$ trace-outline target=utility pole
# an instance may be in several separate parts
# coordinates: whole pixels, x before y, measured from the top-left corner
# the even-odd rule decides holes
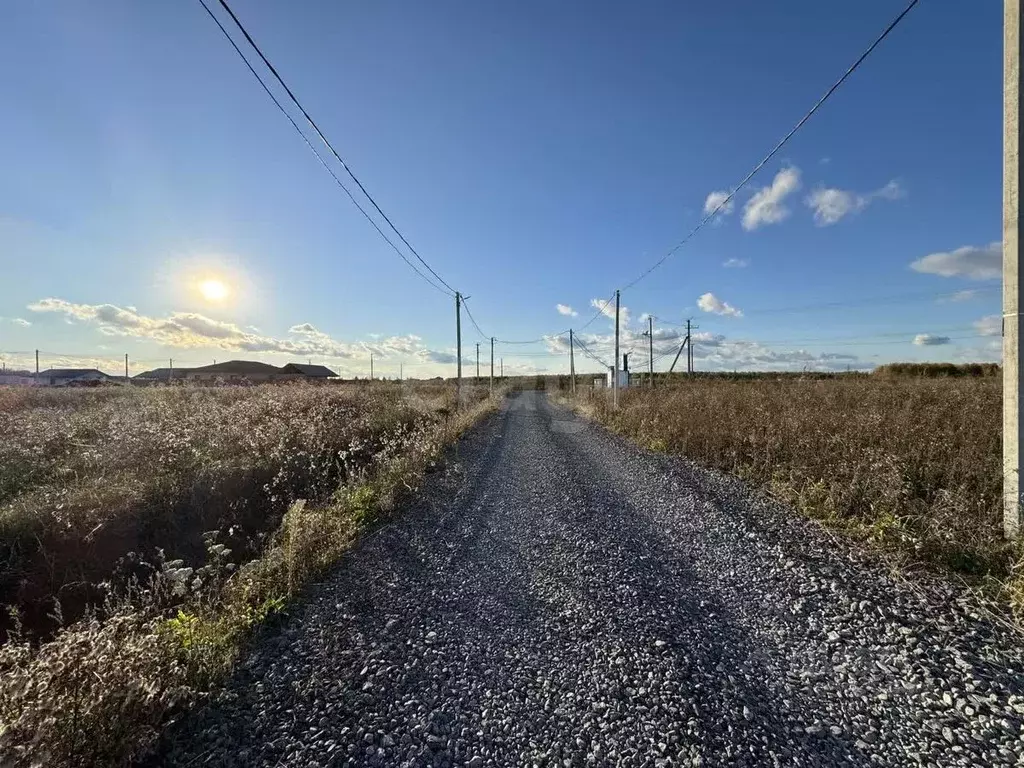
[[[374,357],[372,351],[370,354],[370,381],[374,381]]]
[[[684,338],[669,370],[670,374],[674,372],[674,368],[678,362],[678,360],[682,353],[683,349],[687,347],[689,340],[688,336]]]
[[[1009,539],[1018,538],[1024,525],[1020,480],[1022,467],[1021,448],[1022,427],[1019,408],[1022,397],[1020,358],[1022,337],[1024,330],[1020,309],[1020,219],[1019,204],[1020,182],[1020,138],[1019,105],[1021,80],[1020,59],[1022,40],[1020,0],[1004,0],[1004,91],[1003,182],[1003,329],[1002,352],[1003,384],[1003,485],[1004,499],[1003,512],[1004,534]]]
[[[480,344],[478,341],[476,344],[476,377],[475,384],[479,384],[480,373],[479,356],[480,348]]]
[[[615,321],[613,369],[613,408],[618,409],[618,404],[619,385],[618,378],[620,335],[619,323],[620,317],[620,291],[617,289],[615,293]]]
[[[654,357],[653,354],[653,317],[649,315],[648,320],[649,327],[646,334],[649,338],[649,385],[652,389],[654,385],[653,368]]]
[[[573,330],[569,329],[570,343],[570,365],[571,387],[571,392],[575,397],[576,391],[576,378],[574,360],[574,339]]]
[[[400,363],[400,382],[405,380],[404,379],[404,363]]]
[[[490,395],[493,396],[494,372],[494,337],[490,337],[490,372],[489,383]]]
[[[125,382],[130,384],[129,371],[129,356],[126,352],[125,357]]]
[[[457,371],[456,408],[461,402],[462,367],[461,348],[461,304],[462,298],[460,293],[456,291],[455,295],[456,317],[457,347]]]
[[[504,357],[500,358],[500,379],[504,381],[503,366],[503,358]]]
[[[687,344],[687,373],[692,374],[692,344],[690,344],[691,338],[691,320],[687,318],[687,334],[686,338]]]
[[[169,363],[168,384],[172,383],[173,375],[173,359],[169,359]]]
[[[35,369],[36,379],[38,380],[39,375],[40,371],[39,358],[39,351],[38,348],[35,352]]]

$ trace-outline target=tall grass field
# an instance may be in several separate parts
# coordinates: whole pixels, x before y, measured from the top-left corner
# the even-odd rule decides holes
[[[632,388],[621,392],[619,410],[613,410],[607,389],[581,393],[576,402],[582,410],[614,430],[650,448],[685,456],[699,463],[734,473],[830,525],[874,544],[905,562],[926,563],[993,586],[1020,611],[1024,611],[1021,553],[1002,537],[1001,379],[993,376],[904,377],[887,368],[877,374],[820,379],[788,377],[712,378],[658,380],[654,389]]]
[[[377,382],[365,385],[308,385],[214,388],[193,387],[77,389],[0,388],[0,603],[6,607],[0,628],[0,763],[7,765],[89,766],[126,763],[153,743],[168,715],[209,691],[228,670],[250,633],[286,608],[288,600],[339,558],[361,530],[392,508],[438,460],[442,448],[494,404],[483,389],[467,388],[458,409],[453,387],[442,383],[405,385]]]

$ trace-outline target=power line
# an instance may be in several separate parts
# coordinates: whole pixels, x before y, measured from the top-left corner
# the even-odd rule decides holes
[[[381,209],[359,180],[353,173],[300,103],[224,0],[219,0],[220,4],[226,10],[247,40],[283,88],[316,133],[378,212],[413,254],[440,283],[453,295],[455,292],[447,282],[443,280],[417,252]],[[422,273],[401,251],[359,203],[349,189],[345,186],[312,144],[251,64],[224,26],[208,6],[205,0],[198,0],[204,9],[213,20],[277,107],[281,111],[360,212],[373,226],[381,236],[412,269],[431,285],[440,291],[445,292]]]
[[[743,314],[781,314],[834,309],[850,307],[914,301],[921,299],[940,299],[956,297],[960,292],[945,292],[941,293],[927,292],[908,293],[908,294],[873,297],[857,300],[828,302],[798,306],[745,310]],[[1001,286],[973,289],[979,293],[1001,292]]]
[[[604,315],[610,303],[614,300],[615,296],[614,292],[608,299],[603,302],[602,306],[598,307],[596,313],[588,321],[578,328],[574,329],[576,332],[581,331],[591,324],[600,316]]]
[[[853,307],[897,303],[903,303],[921,300],[935,300],[952,299],[963,293],[961,290],[950,292],[917,292],[884,296],[868,297],[862,299],[776,307],[747,310],[743,310],[743,315],[788,314],[795,314],[804,312],[825,311]],[[975,293],[980,294],[997,293],[1001,291],[1001,286],[988,286],[969,290]],[[654,320],[660,324],[683,328],[687,324],[669,320],[655,315]]]
[[[732,344],[743,344],[756,345],[764,347],[781,346],[791,346],[795,344],[806,344],[817,346],[826,344],[839,347],[852,346],[865,346],[913,343],[913,338],[901,338],[894,340],[870,341],[833,341],[826,339],[817,340],[775,341],[766,342],[734,340]],[[987,339],[995,339],[1000,337],[982,334],[960,336],[944,337],[942,344],[952,341],[989,338]],[[927,343],[921,346],[929,346]]]
[[[468,305],[467,299],[463,296],[462,302],[462,306],[465,310],[468,317],[482,339],[486,341],[490,338],[484,333],[473,316]]]
[[[590,351],[586,344],[577,337],[573,340],[586,355],[598,363],[604,368],[609,368],[610,366]]]
[[[723,200],[710,212],[674,247],[632,281],[624,286],[622,290],[628,290],[660,266],[684,245],[722,210],[779,151],[792,137],[818,110],[875,49],[895,28],[920,0],[911,0],[904,9],[884,30],[867,49],[826,92],[799,121]]]

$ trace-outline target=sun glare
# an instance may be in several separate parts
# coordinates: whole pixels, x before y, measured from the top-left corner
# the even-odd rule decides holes
[[[220,301],[224,299],[228,296],[229,292],[228,286],[220,280],[214,279],[209,279],[202,281],[199,285],[199,291],[205,299],[212,301]]]

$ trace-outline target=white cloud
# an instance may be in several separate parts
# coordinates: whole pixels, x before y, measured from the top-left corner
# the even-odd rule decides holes
[[[6,318],[0,317],[0,321],[5,321],[17,326],[22,327],[30,327],[32,323],[22,318]]]
[[[974,289],[969,289],[952,293],[938,299],[939,303],[959,303],[972,300],[978,296],[979,291]]]
[[[601,299],[590,299],[590,305],[606,317],[613,321],[615,318],[615,303],[614,299],[609,300]],[[620,318],[620,326],[625,326],[629,324],[630,320],[630,316],[628,308],[620,304],[619,312]]]
[[[730,214],[734,209],[734,201],[728,199],[730,193],[726,191],[713,191],[707,195],[703,209],[704,215],[709,215],[717,210],[719,216],[724,216]]]
[[[695,358],[698,362],[698,370],[795,370],[828,371],[871,368],[873,364],[860,359],[854,355],[834,352],[813,352],[801,349],[774,349],[753,341],[728,339],[723,335],[699,331],[693,334]],[[600,365],[582,351],[583,345],[603,363],[611,364],[614,352],[614,334],[577,334],[576,338],[580,343],[575,356],[577,371],[592,372],[601,370]],[[675,327],[655,327],[653,348],[656,359],[655,370],[667,371],[679,349],[685,330]],[[647,339],[640,330],[624,329],[620,341],[620,352],[636,349],[631,357],[633,369],[646,370]],[[546,337],[549,352],[568,356],[568,334],[561,336]]]
[[[927,255],[911,263],[910,267],[915,271],[947,277],[966,277],[971,279],[980,280],[1000,278],[1002,271],[1002,247],[999,241],[983,246],[964,246],[949,252],[938,252]]]
[[[849,214],[860,210],[867,205],[865,198],[858,196],[851,192],[833,188],[817,188],[805,199],[805,204],[813,210],[815,223],[819,226],[834,224]]]
[[[731,258],[723,262],[722,266],[726,268],[744,268],[750,265],[750,259]]]
[[[742,311],[717,298],[714,294],[708,292],[699,297],[697,304],[702,311],[725,316],[742,317]]]
[[[744,229],[751,231],[767,224],[779,223],[789,217],[790,211],[784,204],[785,199],[800,188],[800,171],[793,166],[781,170],[775,177],[771,185],[761,189],[752,196],[745,205],[742,223]]]
[[[1002,317],[999,315],[989,315],[974,322],[974,327],[979,335],[988,336],[1002,336]]]
[[[819,187],[812,191],[805,200],[805,204],[813,210],[815,223],[819,226],[828,226],[836,223],[848,215],[862,211],[876,199],[895,200],[904,197],[906,193],[896,180],[892,180],[883,187],[867,194],[861,194],[836,188]]]
[[[875,199],[896,200],[906,197],[906,191],[897,180],[891,180],[886,185],[872,193],[869,196]]]
[[[382,358],[398,361],[411,358],[423,362],[446,363],[455,358],[449,353],[429,350],[416,335],[395,336],[364,342],[346,342],[338,340],[308,323],[296,324],[289,329],[290,338],[277,338],[245,330],[232,323],[213,319],[196,313],[174,312],[164,318],[150,317],[128,309],[109,304],[93,305],[72,303],[58,298],[47,298],[29,305],[30,310],[40,313],[52,313],[96,325],[99,332],[107,336],[136,338],[153,341],[170,347],[191,349],[204,348],[243,352],[277,354],[303,358],[307,357],[362,360],[368,358],[371,352]]]
[[[578,315],[578,312],[574,310],[571,306],[560,303],[556,304],[556,309],[561,315],[574,317]]]
[[[950,338],[946,336],[941,336],[930,334],[919,334],[914,337],[912,344],[919,346],[932,346],[945,345],[950,343]]]

